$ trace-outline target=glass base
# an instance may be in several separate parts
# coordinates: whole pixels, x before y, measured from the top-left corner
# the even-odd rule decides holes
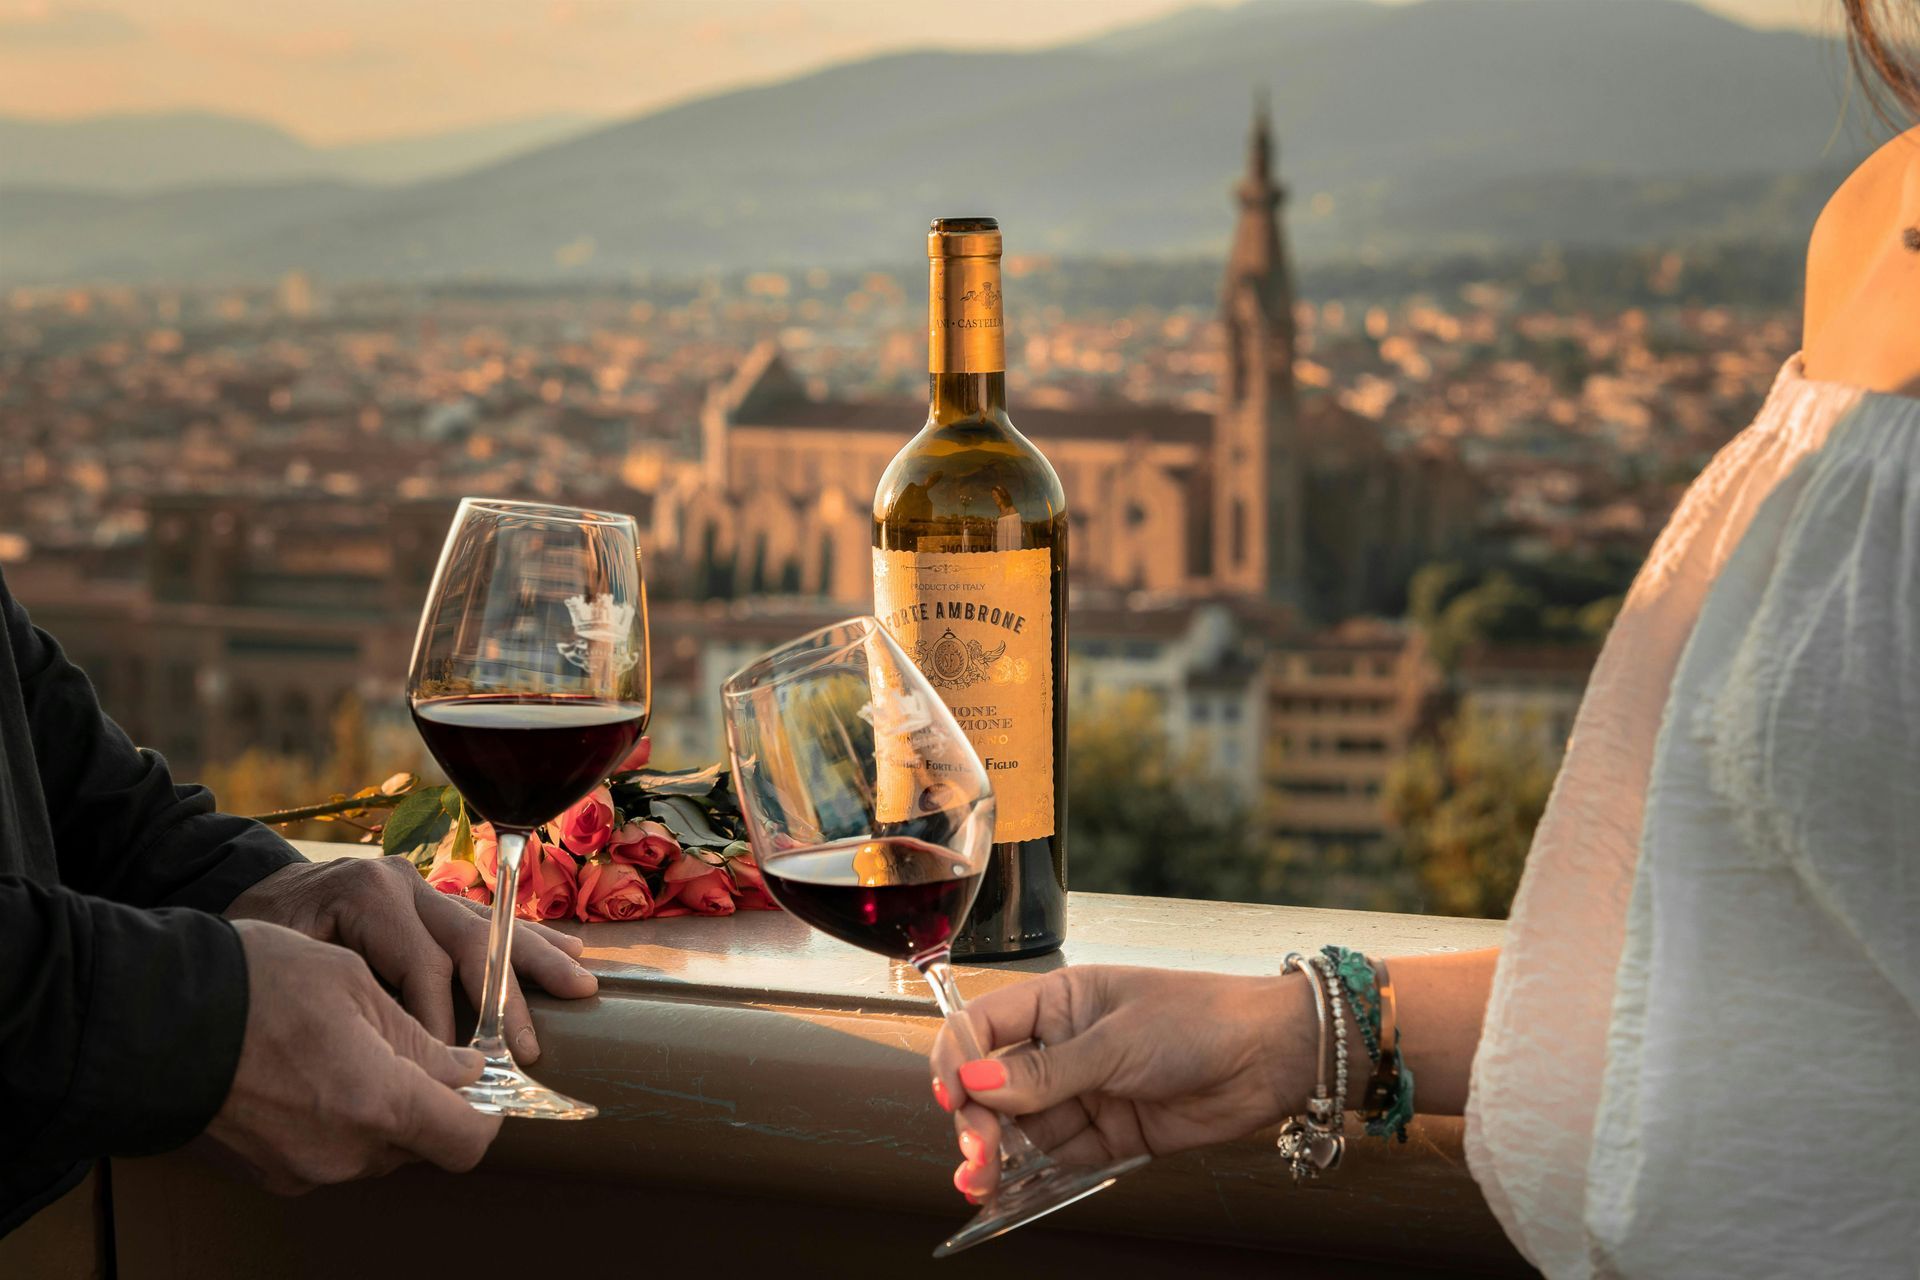
[[[995,1195],[970,1222],[934,1250],[932,1256],[940,1260],[997,1237],[1109,1187],[1122,1176],[1148,1163],[1151,1157],[1140,1155],[1099,1168],[1046,1162],[1016,1182],[1001,1184]]]
[[[508,1117],[559,1120],[581,1120],[596,1117],[598,1107],[568,1097],[535,1082],[519,1069],[510,1057],[488,1057],[480,1079],[458,1091],[476,1111]]]

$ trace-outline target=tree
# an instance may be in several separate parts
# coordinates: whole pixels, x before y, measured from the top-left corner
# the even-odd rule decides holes
[[[1499,918],[1507,915],[1537,825],[1551,790],[1555,771],[1523,742],[1483,720],[1455,720],[1443,728],[1437,740],[1417,745],[1389,776],[1386,791],[1387,810],[1403,831],[1406,854],[1417,872],[1431,909],[1443,914]]]
[[[311,753],[283,754],[250,747],[236,757],[207,765],[196,780],[211,788],[223,812],[251,814],[322,802],[335,795],[349,795],[398,771],[432,772],[425,751],[409,724],[371,725],[357,697],[344,699],[331,719],[327,741],[315,743]],[[282,831],[288,838],[327,841],[353,841],[363,833],[352,824],[338,821],[305,821]]]
[[[1443,669],[1451,671],[1463,655],[1486,643],[1587,645],[1603,639],[1624,598],[1617,573],[1609,566],[1584,566],[1550,562],[1535,566],[1510,565],[1474,573],[1461,563],[1449,561],[1425,565],[1409,579],[1409,616],[1426,634],[1430,653]]]
[[[1073,888],[1080,890],[1235,901],[1271,900],[1273,881],[1254,821],[1231,792],[1194,757],[1175,754],[1167,735],[1158,703],[1150,693],[1138,690],[1081,704],[1070,720],[1068,768],[1069,839]]]

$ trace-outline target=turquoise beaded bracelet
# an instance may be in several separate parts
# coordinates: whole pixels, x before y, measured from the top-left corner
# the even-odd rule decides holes
[[[1348,997],[1376,1075],[1363,1094],[1372,1105],[1361,1114],[1367,1135],[1407,1141],[1407,1125],[1414,1115],[1414,1079],[1401,1054],[1397,1024],[1386,1034],[1390,1043],[1383,1043],[1383,997],[1378,967],[1366,955],[1350,948],[1327,946],[1321,952]]]

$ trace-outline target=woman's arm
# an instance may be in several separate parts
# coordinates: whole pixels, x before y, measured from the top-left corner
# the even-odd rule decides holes
[[[1245,1136],[1303,1110],[1315,1078],[1318,1037],[1312,997],[1301,974],[1261,978],[1093,966],[1063,969],[983,995],[968,1009],[976,1034],[988,1053],[1021,1045],[1021,1051],[966,1063],[949,1031],[942,1030],[932,1057],[935,1097],[955,1115],[963,1158],[955,1183],[965,1194],[982,1195],[997,1178],[998,1113],[1016,1114],[1035,1143],[1072,1161],[1099,1162],[1144,1153],[1163,1154]],[[1498,952],[1490,949],[1462,954],[1404,957],[1390,961],[1403,1057],[1416,1079],[1415,1108],[1425,1114],[1461,1114]],[[1349,1030],[1349,1081],[1354,1093],[1372,1071],[1357,1031]]]
[[[1478,1046],[1499,950],[1489,948],[1465,953],[1423,955],[1389,960],[1389,969],[1394,986],[1403,1060],[1416,1077],[1416,1107],[1421,1114],[1462,1115],[1466,1106],[1472,1062]],[[1350,1079],[1361,1079],[1369,1064],[1357,1060],[1349,1065]]]

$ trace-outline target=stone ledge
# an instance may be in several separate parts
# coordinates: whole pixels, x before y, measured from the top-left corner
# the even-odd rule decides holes
[[[579,1125],[509,1124],[477,1177],[464,1183],[419,1170],[357,1188],[337,1188],[288,1205],[190,1170],[179,1158],[117,1165],[114,1192],[120,1266],[127,1277],[187,1275],[213,1251],[230,1266],[258,1265],[338,1231],[368,1241],[393,1234],[380,1207],[403,1185],[406,1213],[443,1198],[468,1207],[458,1238],[467,1242],[482,1225],[491,1196],[565,1184],[577,1188],[577,1202],[634,1214],[629,1252],[593,1253],[594,1263],[659,1261],[643,1206],[722,1200],[748,1216],[714,1226],[708,1263],[749,1257],[756,1216],[784,1235],[768,1259],[819,1256],[796,1274],[876,1274],[919,1268],[943,1228],[967,1212],[948,1182],[955,1159],[949,1119],[930,1100],[925,1057],[939,1020],[915,973],[815,933],[781,912],[571,927],[588,942],[585,963],[601,977],[601,994],[585,1002],[532,1001],[545,1052],[534,1074],[601,1107],[599,1120]],[[1205,1274],[1400,1274],[1530,1274],[1493,1221],[1463,1163],[1459,1120],[1421,1118],[1405,1147],[1358,1141],[1336,1178],[1305,1189],[1291,1186],[1266,1135],[1160,1161],[1062,1216],[939,1268],[952,1277],[1069,1259],[1099,1265],[1104,1275],[1164,1274],[1176,1258]],[[962,988],[973,995],[1066,963],[1119,963],[1243,973],[1272,973],[1283,953],[1335,940],[1386,954],[1476,949],[1499,942],[1499,922],[1072,894],[1068,946],[1056,957],[961,970]],[[357,1256],[356,1275],[420,1274],[397,1265],[408,1249],[384,1248]],[[339,848],[307,846],[313,856],[337,856]]]

